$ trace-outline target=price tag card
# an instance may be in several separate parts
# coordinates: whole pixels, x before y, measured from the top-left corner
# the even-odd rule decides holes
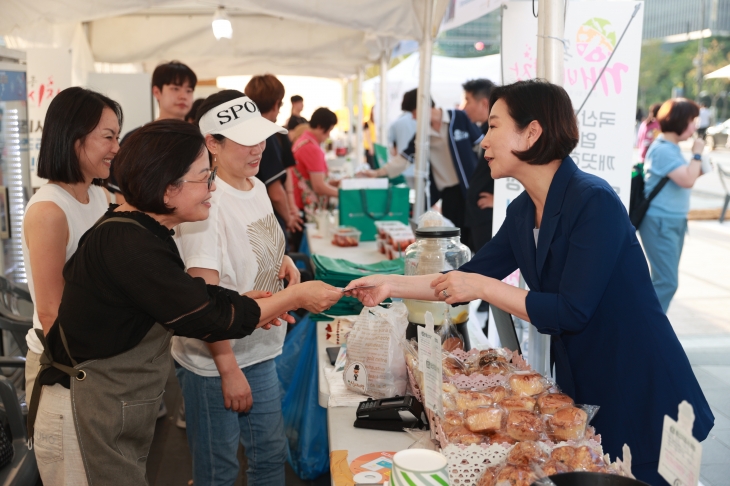
[[[433,315],[428,311],[425,316],[426,326],[418,326],[419,366],[424,375],[424,386],[423,395],[425,407],[431,410],[441,417],[443,417],[442,396],[442,359],[441,340],[434,330]]]
[[[701,462],[702,446],[692,435],[692,426],[695,419],[692,405],[683,400],[679,406],[678,422],[665,415],[658,472],[670,484],[677,486],[698,486]]]

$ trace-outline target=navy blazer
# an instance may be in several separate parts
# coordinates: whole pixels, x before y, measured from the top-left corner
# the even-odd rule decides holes
[[[496,235],[460,271],[477,273],[502,280],[519,267],[530,290],[526,298],[526,308],[532,324],[542,333],[551,335],[551,351],[558,385],[579,404],[599,405],[600,409],[592,423],[602,437],[604,450],[615,459],[625,442],[631,447],[634,464],[641,465],[658,461],[664,414],[677,419],[679,402],[686,400],[693,405],[696,418],[693,433],[698,440],[704,440],[713,426],[714,417],[694,375],[687,357],[660,305],[651,282],[646,260],[624,206],[612,188],[602,179],[579,170],[570,157],[565,157],[557,171],[549,188],[536,248],[534,239],[535,205],[525,191],[508,206],[506,219]]]

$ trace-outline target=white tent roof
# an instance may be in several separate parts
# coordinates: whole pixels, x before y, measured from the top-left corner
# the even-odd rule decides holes
[[[705,79],[720,78],[726,78],[730,79],[730,65],[728,65],[708,74],[704,76]]]
[[[431,96],[438,107],[451,108],[460,104],[463,98],[462,84],[470,79],[483,78],[489,79],[497,84],[501,83],[501,68],[500,55],[494,55],[472,58],[454,58],[438,56],[432,56],[431,91]],[[387,84],[389,95],[388,115],[389,123],[395,120],[399,116],[402,97],[405,92],[417,87],[419,80],[419,69],[420,57],[416,52],[388,71]],[[364,84],[364,90],[379,93],[380,76],[367,80]]]
[[[60,47],[56,31],[59,25],[89,22],[88,34],[91,51],[96,61],[116,63],[145,63],[147,70],[163,60],[179,59],[192,67],[201,78],[230,74],[250,74],[268,71],[277,73],[335,77],[355,73],[358,67],[376,61],[384,49],[391,48],[400,39],[421,39],[424,2],[411,0],[219,0],[215,2],[204,0],[51,0],[2,0],[3,5],[0,20],[0,34],[16,39],[17,47]],[[212,34],[211,22],[217,5],[225,6],[233,26],[233,40],[216,41]],[[448,0],[437,0],[436,19],[444,10]]]

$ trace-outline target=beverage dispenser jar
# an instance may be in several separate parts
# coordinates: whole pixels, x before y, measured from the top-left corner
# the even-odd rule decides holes
[[[405,275],[426,275],[457,269],[471,259],[471,252],[469,248],[460,242],[460,229],[452,227],[426,227],[415,230],[416,241],[405,250]],[[425,313],[430,310],[434,319],[434,323],[437,328],[443,323],[445,312],[448,308],[450,318],[464,338],[464,349],[469,350],[470,346],[467,328],[469,313],[468,305],[453,306],[441,301],[430,301],[410,299],[403,299],[408,311],[409,325],[406,332],[406,339],[417,338],[417,325],[425,325]]]

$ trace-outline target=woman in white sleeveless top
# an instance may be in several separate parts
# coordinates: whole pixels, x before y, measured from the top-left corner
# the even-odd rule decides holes
[[[118,103],[94,91],[76,87],[62,90],[50,103],[45,120],[38,161],[38,176],[50,180],[36,192],[28,203],[22,227],[22,244],[29,289],[34,305],[34,328],[30,330],[26,338],[29,349],[26,364],[26,389],[28,400],[38,373],[43,349],[34,329],[41,329],[46,334],[56,320],[64,285],[62,269],[75,252],[80,238],[106,211],[109,201],[107,191],[91,183],[96,179],[109,178],[111,162],[119,149],[118,139],[122,120],[122,110]]]

